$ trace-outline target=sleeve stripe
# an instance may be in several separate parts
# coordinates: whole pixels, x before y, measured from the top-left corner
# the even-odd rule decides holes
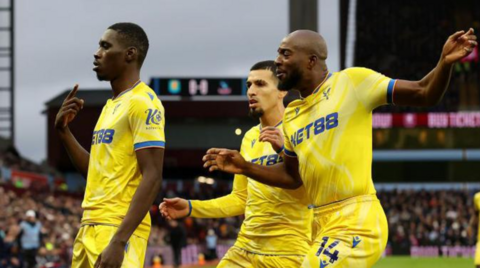
[[[163,148],[163,149],[166,147],[162,146],[145,146],[147,147],[143,147],[136,149],[134,149],[134,151],[138,151],[143,149],[154,148]]]
[[[285,148],[284,150],[284,154],[290,157],[297,157],[296,153],[292,151],[290,151]]]
[[[147,142],[142,142],[134,144],[134,150],[136,150],[147,147],[165,147],[165,142],[163,141],[145,141]]]
[[[187,217],[191,215],[193,207],[192,208],[191,200],[188,200],[189,207],[189,211]]]
[[[387,103],[391,104],[395,104],[393,102],[393,92],[395,87],[396,81],[395,79],[391,79],[388,85],[387,90]]]

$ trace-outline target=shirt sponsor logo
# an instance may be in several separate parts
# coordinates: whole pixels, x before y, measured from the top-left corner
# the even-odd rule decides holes
[[[290,136],[290,140],[293,145],[296,146],[300,144],[304,141],[309,139],[314,136],[318,135],[326,131],[337,127],[339,123],[338,118],[338,113],[336,112],[320,118],[316,120],[299,129],[294,133]]]
[[[162,117],[161,116],[161,112],[157,109],[148,109],[144,112],[147,113],[146,125],[148,126],[153,125],[159,125],[161,121]]]

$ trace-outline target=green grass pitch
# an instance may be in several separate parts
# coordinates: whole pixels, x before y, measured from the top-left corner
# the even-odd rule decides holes
[[[425,268],[429,267],[436,268],[471,268],[475,267],[474,264],[473,259],[469,258],[440,258],[442,257],[434,258],[422,258],[400,257],[387,257],[382,259],[373,267],[376,268],[414,268]]]
[[[475,267],[472,258],[442,258],[441,257],[435,258],[422,258],[400,257],[387,257],[382,259],[372,268],[471,268]],[[199,266],[197,267],[209,268],[213,268],[216,266]]]

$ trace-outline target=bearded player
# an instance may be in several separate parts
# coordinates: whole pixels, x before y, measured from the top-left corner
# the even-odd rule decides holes
[[[228,251],[217,267],[299,267],[309,249],[311,241],[311,230],[312,210],[308,209],[308,200],[304,187],[293,190],[284,189],[263,184],[242,175],[235,175],[233,186],[231,194],[215,199],[203,201],[176,198],[164,200],[160,207],[162,214],[169,219],[175,219],[187,216],[199,218],[218,218],[229,217],[246,214],[236,242]],[[269,166],[283,161],[282,148],[283,150],[282,120],[285,108],[283,102],[286,92],[278,90],[278,79],[276,75],[276,67],[273,61],[264,61],[256,64],[251,68],[247,81],[250,115],[258,119],[260,124],[251,128],[243,138],[240,152],[245,159],[254,164]]]
[[[235,150],[211,148],[204,157],[205,165],[210,171],[219,170],[244,175],[268,185],[292,189],[304,186],[314,206],[314,239],[314,243],[301,267],[371,267],[378,261],[387,244],[388,228],[386,217],[377,197],[371,176],[372,148],[372,110],[381,105],[389,104],[419,106],[431,106],[439,102],[448,86],[454,64],[472,52],[477,43],[472,28],[466,32],[460,31],[449,37],[444,46],[437,66],[420,81],[395,80],[366,68],[351,68],[335,73],[329,71],[326,64],[327,46],[322,36],[312,31],[302,30],[294,32],[285,37],[279,47],[276,62],[280,88],[286,90],[298,90],[303,98],[289,104],[285,112],[283,124],[285,139],[284,161],[272,166],[255,165],[247,161]]]

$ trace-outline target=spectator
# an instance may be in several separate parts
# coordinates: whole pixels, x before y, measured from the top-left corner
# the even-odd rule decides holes
[[[466,246],[472,246],[475,244],[476,230],[471,228],[469,222],[473,214],[471,207],[473,191],[461,190],[423,190],[419,191],[407,190],[395,190],[393,191],[378,191],[378,195],[388,217],[390,233],[389,236],[389,243],[392,247],[392,254],[409,254],[409,250],[410,246],[453,246],[457,245]]]
[[[37,221],[35,213],[33,210],[28,210],[25,215],[26,215],[26,220],[20,223],[20,240],[22,251],[22,255],[24,259],[25,265],[28,268],[34,268],[36,265],[36,256],[37,252],[41,245],[41,223]]]
[[[476,243],[477,228],[471,228],[469,221],[474,213],[472,203],[473,190],[379,190],[377,194],[382,203],[388,218],[390,232],[388,242],[394,254],[409,254],[410,246],[446,246],[451,245],[472,246]],[[37,211],[35,220],[42,223],[40,244],[47,250],[47,255],[38,254],[41,261],[47,260],[53,263],[54,267],[68,267],[73,239],[77,233],[82,212],[80,197],[73,195],[46,193],[0,185],[0,245],[0,267],[18,267],[24,262],[20,253],[20,239],[16,239],[22,231],[19,223],[27,210]],[[186,219],[185,223],[186,231],[183,223],[174,223],[183,230],[184,241],[180,245],[185,246],[185,235],[189,244],[206,244],[206,254],[214,249],[211,229],[215,231],[216,245],[231,245],[231,241],[235,239],[242,221],[242,216],[226,219]],[[229,182],[219,181],[216,186],[208,185],[196,185],[190,181],[185,180],[183,189],[177,189],[177,181],[167,181],[165,187],[170,189],[175,195],[190,199],[204,199],[213,198],[229,193]],[[172,241],[170,234],[175,237],[175,228],[160,216],[156,207],[152,205],[152,229],[149,241],[149,247],[166,246],[165,241]],[[176,250],[178,266],[180,263],[180,250]],[[145,266],[150,266],[153,259],[149,259]],[[173,238],[176,242],[182,239]]]
[[[217,257],[216,251],[217,245],[217,237],[214,230],[213,229],[209,229],[208,232],[206,239],[206,244],[207,250],[206,259],[209,260],[216,259]]]
[[[181,263],[181,252],[182,248],[186,246],[186,235],[185,230],[181,224],[179,224],[179,222],[175,220],[171,220],[170,222],[169,220],[169,233],[166,237],[167,241],[171,246],[173,252],[174,258],[174,268],[176,268],[180,267]]]

